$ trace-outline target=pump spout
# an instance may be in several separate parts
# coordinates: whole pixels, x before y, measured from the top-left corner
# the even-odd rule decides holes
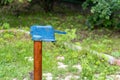
[[[54,33],[62,34],[66,34],[67,33],[62,31],[56,30],[54,30]]]

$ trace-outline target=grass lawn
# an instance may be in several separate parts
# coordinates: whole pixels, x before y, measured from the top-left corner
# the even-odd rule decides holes
[[[87,30],[85,25],[83,24],[85,20],[85,17],[79,14],[74,15],[72,14],[68,14],[64,15],[60,14],[37,14],[33,15],[22,15],[17,18],[13,16],[9,15],[0,17],[2,20],[0,29],[3,30],[9,30],[14,28],[12,27],[17,27],[13,29],[20,29],[24,30],[29,31],[30,26],[34,24],[48,24],[54,26],[54,28],[60,30],[65,31],[68,33],[65,35],[60,35],[56,34],[56,40],[58,40],[54,43],[50,42],[43,42],[43,74],[48,73],[52,75],[52,79],[55,80],[67,80],[67,76],[69,78],[71,77],[68,75],[72,75],[72,78],[69,80],[107,80],[106,77],[107,76],[114,74],[116,74],[116,72],[119,72],[120,68],[119,66],[111,65],[106,61],[91,53],[91,52],[84,49],[80,50],[81,51],[74,50],[65,46],[64,42],[75,44],[82,47],[83,48],[88,48],[92,50],[93,50],[114,56],[114,57],[119,58],[120,56],[120,37],[119,32],[114,33],[116,32],[107,29]],[[18,32],[12,32],[6,31],[0,33],[0,80],[30,80],[30,76],[29,73],[33,71],[33,41],[32,41],[30,36],[25,34],[26,33]],[[78,68],[76,68],[72,67],[75,65],[81,65],[82,69],[80,72]],[[65,67],[66,65],[66,68],[59,68],[58,65],[63,63]],[[56,59],[59,57],[64,57],[64,60],[60,60]],[[45,75],[44,77],[44,75],[43,76],[43,80],[47,80]],[[9,25],[3,25],[3,23],[9,23]],[[100,75],[97,78],[96,75]],[[110,80],[115,80],[113,79],[107,79]]]

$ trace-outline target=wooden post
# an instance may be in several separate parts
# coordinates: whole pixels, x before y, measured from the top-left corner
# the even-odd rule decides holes
[[[34,80],[42,80],[42,41],[34,41]]]

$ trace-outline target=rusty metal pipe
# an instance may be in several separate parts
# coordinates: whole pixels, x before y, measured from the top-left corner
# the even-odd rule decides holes
[[[42,80],[42,41],[34,41],[34,80]]]

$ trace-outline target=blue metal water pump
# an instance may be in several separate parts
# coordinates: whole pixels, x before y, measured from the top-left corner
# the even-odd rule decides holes
[[[32,37],[32,40],[37,41],[42,41],[51,42],[55,41],[55,33],[61,34],[65,34],[67,33],[62,31],[56,30],[54,30],[52,26],[48,25],[46,26],[35,25],[31,26],[31,28],[30,33]]]

